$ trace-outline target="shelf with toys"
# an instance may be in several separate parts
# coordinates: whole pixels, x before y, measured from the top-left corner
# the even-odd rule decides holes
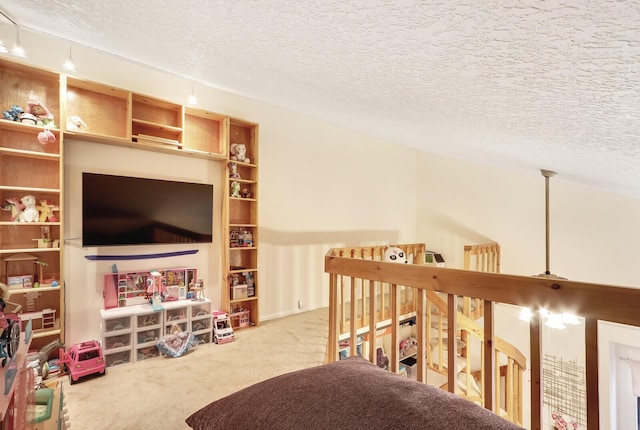
[[[64,250],[64,189],[64,140],[72,139],[200,158],[225,163],[223,184],[229,189],[238,188],[238,196],[224,192],[222,225],[224,241],[232,234],[250,235],[253,245],[237,247],[223,244],[223,286],[228,282],[233,265],[254,273],[255,296],[231,305],[229,289],[221,287],[221,304],[224,310],[245,309],[251,316],[250,325],[257,325],[259,319],[258,304],[258,200],[258,123],[186,106],[126,90],[41,69],[0,57],[0,76],[5,90],[0,95],[0,107],[4,119],[0,120],[0,209],[0,258],[6,259],[21,253],[33,254],[48,265],[44,275],[59,282],[57,289],[40,288],[39,293],[47,296],[45,306],[55,308],[59,319],[59,335],[64,338],[64,283],[61,272]],[[32,210],[25,211],[21,199],[31,195],[36,201],[38,220]],[[234,168],[239,177],[231,178],[228,172],[230,162],[235,164]],[[0,282],[8,281],[5,268],[0,271]],[[13,217],[21,214],[23,218],[29,215],[28,222]],[[35,311],[45,308],[37,301]],[[31,295],[18,293],[18,297],[26,298]],[[41,346],[34,340],[34,348]],[[46,228],[48,237],[42,232]]]
[[[64,336],[63,282],[61,278],[63,223],[62,204],[63,139],[59,122],[63,111],[60,100],[61,90],[61,75],[5,60],[0,60],[0,76],[4,90],[0,96],[0,106],[3,118],[0,122],[0,218],[0,281],[8,286],[7,296],[22,307],[22,311],[34,320],[32,348],[37,349],[53,339]]]
[[[258,237],[259,233],[258,224],[258,124],[235,119],[230,119],[230,142],[225,180],[228,185],[224,200],[224,233],[228,240],[225,250],[223,266],[226,270],[224,278],[228,285],[222,301],[223,308],[229,312],[233,328],[242,328],[257,325],[259,320],[259,300]]]

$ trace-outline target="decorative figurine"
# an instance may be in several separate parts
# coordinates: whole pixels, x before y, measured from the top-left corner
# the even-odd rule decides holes
[[[241,179],[241,177],[238,171],[237,164],[238,163],[232,162],[230,164],[229,162],[230,174],[230,178],[237,179]]]
[[[240,197],[240,192],[241,186],[239,182],[235,181],[234,180],[231,184],[231,192],[230,197]]]

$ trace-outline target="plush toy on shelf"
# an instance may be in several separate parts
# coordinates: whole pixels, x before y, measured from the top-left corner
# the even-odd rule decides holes
[[[13,197],[5,199],[9,204],[2,206],[2,210],[11,211],[11,221],[17,221],[21,212],[23,211],[25,207],[20,201],[19,197]]]
[[[24,209],[18,216],[18,222],[39,222],[39,213],[36,207],[36,198],[32,195],[27,195],[22,197],[20,201],[24,205]]]
[[[239,161],[245,163],[251,163],[250,158],[247,157],[246,154],[247,149],[245,144],[236,143],[232,143],[230,147],[231,157],[229,159]]]
[[[231,190],[230,197],[240,197],[240,192],[241,186],[239,182],[235,181],[234,180],[231,184]]]
[[[54,213],[55,211],[59,211],[59,207],[54,204],[51,200],[45,199],[40,200],[40,205],[36,207],[40,211],[39,220],[41,223],[46,221],[51,222],[57,222],[58,220]]]
[[[4,119],[12,121],[17,121],[20,119],[20,115],[24,112],[22,108],[20,106],[16,105],[12,105],[11,108],[6,111],[3,111],[3,115]]]
[[[74,115],[68,117],[66,127],[67,131],[80,131],[84,129],[88,128],[87,124],[83,121],[81,117]]]
[[[241,177],[238,171],[238,168],[237,163],[231,162],[230,164],[229,162],[230,175],[229,173],[230,178],[237,179],[241,179]]]
[[[49,126],[53,125],[54,117],[53,115],[35,95],[32,91],[29,96],[27,103],[26,113],[32,115],[36,118],[37,124],[43,126]]]

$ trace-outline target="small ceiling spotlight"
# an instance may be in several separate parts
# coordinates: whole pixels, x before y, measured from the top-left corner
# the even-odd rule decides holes
[[[192,87],[190,96],[189,96],[188,100],[188,104],[192,105],[196,105],[198,104],[198,100],[196,96],[195,95],[193,87]]]
[[[72,57],[71,46],[69,46],[69,55],[65,62],[64,61],[63,67],[64,69],[72,72],[76,72],[76,67]]]
[[[27,56],[25,51],[23,47],[22,46],[20,39],[19,27],[15,24],[16,30],[16,41],[11,53],[12,54],[19,57],[26,58]]]

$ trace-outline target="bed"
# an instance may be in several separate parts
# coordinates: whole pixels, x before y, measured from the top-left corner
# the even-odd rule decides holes
[[[460,429],[510,430],[523,428],[508,421],[470,401],[433,386],[417,382],[380,368],[361,357],[350,357],[343,360],[281,375],[253,385],[209,404],[195,412],[186,419],[186,423],[194,430],[215,429],[355,429]]]

